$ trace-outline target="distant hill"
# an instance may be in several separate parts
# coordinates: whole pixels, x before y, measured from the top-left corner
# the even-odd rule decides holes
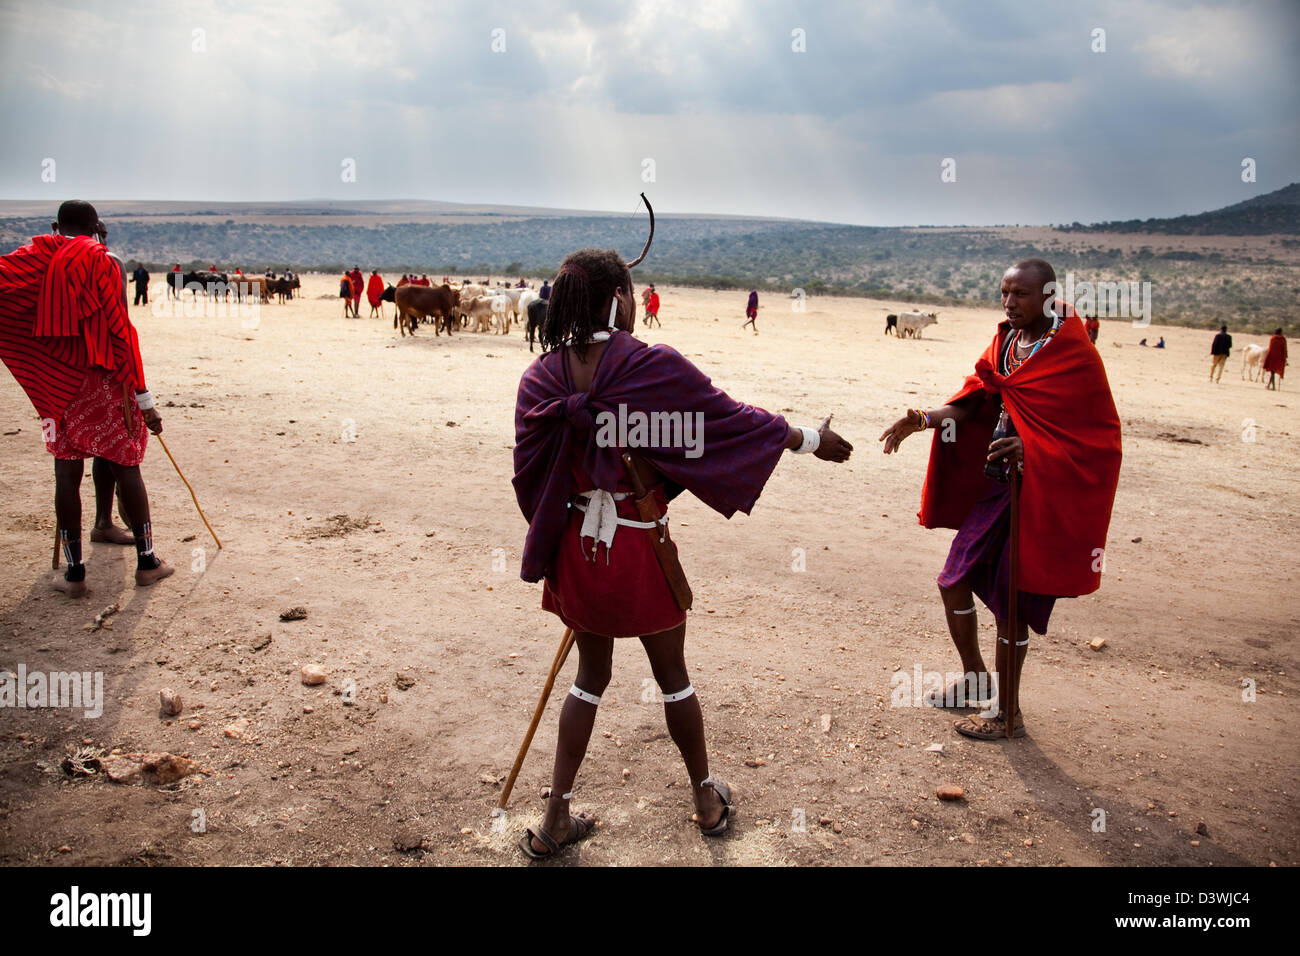
[[[1300,240],[1285,235],[1210,237],[1115,227],[1062,230],[1045,227],[883,228],[767,218],[678,214],[658,216],[653,250],[636,275],[639,282],[760,290],[783,295],[798,287],[810,295],[839,294],[931,305],[997,303],[1000,277],[1008,265],[1026,257],[1046,256],[1060,273],[1097,281],[1150,281],[1155,321],[1210,327],[1225,320],[1240,328],[1300,330],[1300,320],[1289,306],[1300,296]],[[644,211],[615,213],[421,201],[304,201],[281,203],[105,202],[98,205],[109,228],[109,246],[132,266],[141,261],[153,273],[177,263],[188,268],[335,272],[357,265],[395,279],[402,272],[483,277],[550,277],[569,252],[587,246],[616,249],[629,258],[642,248],[648,223]],[[1168,223],[1217,217],[1218,230],[1275,220],[1283,209],[1294,224],[1300,185],[1211,213],[1160,221]],[[46,203],[0,200],[0,249],[11,249],[48,230],[51,210]]]
[[[1085,226],[1078,223],[1060,227],[1062,231],[1090,232],[1139,233],[1174,235],[1300,235],[1300,183],[1293,183],[1279,190],[1208,212],[1161,219],[1114,221]]]

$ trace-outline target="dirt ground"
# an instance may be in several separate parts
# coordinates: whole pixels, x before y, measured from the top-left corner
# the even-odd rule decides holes
[[[845,467],[787,455],[751,515],[727,522],[687,495],[673,503],[673,527],[696,598],[688,629],[688,658],[705,713],[714,772],[734,785],[739,813],[728,837],[707,842],[689,822],[690,795],[638,642],[621,642],[573,806],[599,816],[598,832],[562,859],[567,864],[1294,865],[1300,846],[1297,788],[1297,563],[1300,382],[1275,393],[1240,379],[1241,347],[1263,338],[1239,334],[1222,384],[1207,383],[1209,332],[1103,322],[1100,345],[1124,425],[1124,461],[1101,592],[1057,605],[1047,637],[1033,640],[1021,692],[1029,737],[983,744],[957,736],[945,711],[890,705],[894,673],[957,669],[934,582],[952,536],[915,522],[928,445],[916,436],[886,459],[876,438],[908,405],[940,405],[968,374],[1001,315],[993,310],[948,310],[919,342],[881,336],[889,302],[813,298],[801,314],[787,300],[765,295],[757,335],[741,329],[745,294],[661,288],[663,328],[638,334],[675,345],[733,395],[815,426],[828,412],[857,449]],[[520,334],[397,337],[390,319],[342,319],[333,276],[308,276],[302,300],[262,306],[260,317],[159,315],[132,308],[168,442],[225,547],[218,553],[159,445],[145,459],[158,550],[178,571],[157,588],[135,590],[131,548],[88,544],[90,598],[74,602],[51,591],[52,471],[30,403],[7,374],[0,386],[0,668],[103,672],[103,716],[59,709],[0,709],[0,862],[7,864],[523,864],[514,840],[539,818],[555,740],[556,700],[572,678],[574,659],[561,677],[504,821],[491,814],[563,629],[517,572],[525,528],[510,485],[514,390],[531,357]],[[65,775],[60,761],[83,741],[96,748],[189,754],[211,773],[165,788]],[[183,695],[180,719],[158,716],[161,687]],[[329,671],[325,686],[304,687],[298,674],[307,662]],[[98,611],[118,601],[122,610],[100,631],[86,629]],[[945,783],[964,787],[966,800],[940,804],[934,790]],[[991,660],[992,619],[981,607],[980,628]],[[307,608],[305,620],[280,621],[290,606]],[[94,492],[82,484],[88,528]],[[1166,350],[1137,346],[1164,335]]]

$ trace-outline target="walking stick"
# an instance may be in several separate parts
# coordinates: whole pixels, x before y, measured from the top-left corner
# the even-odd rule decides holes
[[[522,743],[498,803],[498,808],[504,810],[507,804],[518,775],[530,746],[556,679],[575,641],[575,636],[571,627],[566,630],[556,654],[527,732]]]
[[[176,470],[178,475],[189,491],[196,508],[207,529],[214,539],[219,550],[223,549],[222,545],[203,512],[195,494],[192,488],[165,444],[160,434],[155,434],[156,438]]]
[[[1002,693],[1007,739],[1013,738],[1015,715],[1018,705],[1018,683],[1019,591],[1019,548],[1018,543],[1020,471],[1017,463],[1010,466],[1010,541],[1008,595],[1009,600],[1008,625],[1009,642],[1007,647],[1005,685]]]

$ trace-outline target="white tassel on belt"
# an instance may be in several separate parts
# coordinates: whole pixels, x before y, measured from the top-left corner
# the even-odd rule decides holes
[[[630,494],[623,492],[612,493],[598,489],[578,493],[569,505],[585,513],[579,538],[593,538],[592,557],[597,554],[599,545],[603,543],[606,547],[607,563],[617,527],[624,526],[645,529],[660,528],[662,541],[663,527],[667,525],[668,517],[665,513],[658,522],[644,522],[618,516],[616,502],[629,498]]]

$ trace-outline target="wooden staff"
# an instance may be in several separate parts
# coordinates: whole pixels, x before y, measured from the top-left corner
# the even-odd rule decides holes
[[[1009,489],[1010,493],[1009,571],[1008,590],[1009,606],[1007,623],[1009,639],[1005,660],[1006,664],[1005,685],[1002,691],[1003,707],[1006,723],[1006,737],[1010,739],[1014,733],[1015,715],[1018,705],[1018,681],[1019,593],[1019,548],[1018,544],[1020,472],[1018,463],[1012,463],[1010,469]]]
[[[538,726],[556,679],[576,639],[572,628],[567,628],[556,654],[527,732],[520,748],[497,805],[499,809],[505,809],[517,778]]]
[[[214,539],[219,550],[223,549],[222,544],[207,520],[192,488],[165,444],[160,434],[155,434],[156,438],[176,470],[178,475],[189,491],[196,508],[207,529]]]

